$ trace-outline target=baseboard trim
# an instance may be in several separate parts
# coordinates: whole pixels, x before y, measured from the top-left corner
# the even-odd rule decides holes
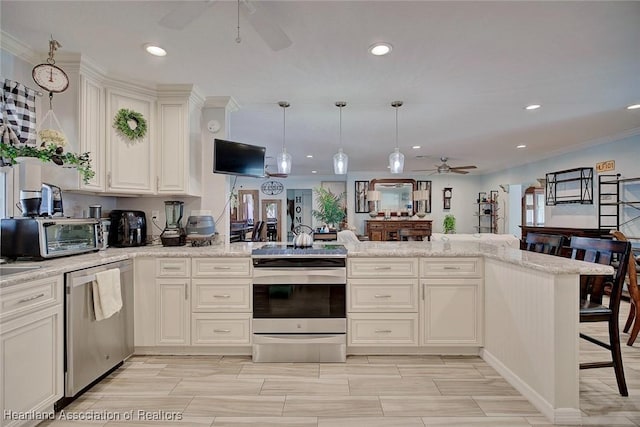
[[[549,420],[554,424],[571,425],[581,425],[582,421],[582,416],[579,408],[554,408],[552,404],[545,399],[508,368],[498,359],[485,349],[480,350],[480,357],[493,368],[510,384],[526,398]]]

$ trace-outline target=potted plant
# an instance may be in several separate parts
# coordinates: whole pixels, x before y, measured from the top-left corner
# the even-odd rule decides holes
[[[85,184],[96,175],[91,166],[91,160],[88,152],[78,154],[70,152],[64,152],[64,146],[66,143],[66,138],[62,132],[52,129],[43,129],[38,134],[42,142],[40,146],[16,145],[10,143],[0,142],[0,163],[4,166],[9,166],[18,163],[16,159],[21,157],[34,158],[41,160],[43,162],[52,162],[57,165],[77,168]]]
[[[346,214],[342,204],[345,194],[335,195],[329,190],[322,187],[314,189],[317,197],[316,200],[318,208],[311,211],[313,217],[320,221],[325,225],[332,228],[341,223]]]
[[[444,218],[443,222],[444,232],[446,234],[454,234],[455,232],[455,228],[456,224],[455,216],[451,214],[447,214]]]

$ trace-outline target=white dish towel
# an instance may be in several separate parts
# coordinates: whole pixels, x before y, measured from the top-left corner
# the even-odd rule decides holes
[[[96,320],[99,321],[110,317],[122,309],[122,300],[120,280],[120,268],[112,269],[96,273],[96,279],[92,284],[94,309]]]

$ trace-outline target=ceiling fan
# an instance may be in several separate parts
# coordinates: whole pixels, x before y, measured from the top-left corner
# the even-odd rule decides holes
[[[436,167],[435,169],[413,170],[416,172],[420,172],[431,171],[436,172],[439,174],[453,173],[464,174],[470,173],[466,169],[476,169],[476,165],[458,166],[454,167],[447,164],[448,158],[446,157],[441,157],[440,159],[442,163],[439,165],[435,165]]]
[[[240,27],[239,17],[241,13],[245,16],[249,23],[272,50],[277,51],[284,49],[290,46],[292,42],[287,35],[277,23],[275,18],[265,6],[249,0],[238,0],[238,35],[235,42],[240,43]],[[160,19],[159,24],[164,27],[176,30],[183,30],[195,20],[203,14],[207,9],[215,4],[217,0],[201,0],[197,1],[183,1]]]
[[[265,164],[265,171],[264,173],[266,177],[273,178],[287,178],[288,174],[276,172],[270,172],[269,169],[274,165],[271,165]],[[272,157],[266,157],[269,158],[274,158]]]

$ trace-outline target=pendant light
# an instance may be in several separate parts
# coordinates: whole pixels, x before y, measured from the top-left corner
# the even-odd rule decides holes
[[[292,162],[292,158],[290,154],[286,152],[285,142],[286,136],[286,108],[290,107],[289,103],[285,101],[281,101],[277,103],[283,110],[283,143],[282,152],[277,155],[276,159],[277,163],[278,173],[283,174],[289,174],[291,170]]]
[[[334,104],[339,108],[340,113],[339,130],[339,149],[337,153],[333,156],[333,161],[334,173],[338,175],[343,175],[347,173],[348,165],[348,155],[343,152],[342,143],[342,108],[348,104],[343,101],[339,101]]]
[[[396,142],[395,149],[389,156],[389,164],[390,172],[394,174],[399,174],[403,172],[404,164],[404,155],[399,151],[398,140],[398,108],[403,105],[403,101],[392,101],[391,106],[395,108],[396,135],[395,138]]]

